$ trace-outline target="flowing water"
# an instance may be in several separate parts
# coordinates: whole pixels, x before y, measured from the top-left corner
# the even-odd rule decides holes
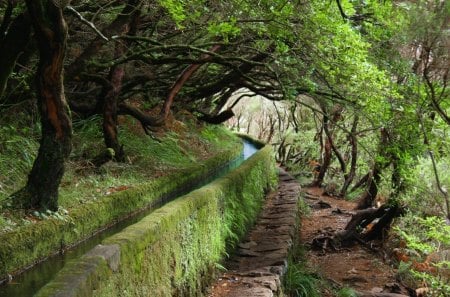
[[[99,232],[93,236],[70,249],[66,250],[62,253],[53,256],[37,264],[16,277],[11,281],[0,286],[0,297],[27,297],[32,296],[47,283],[62,269],[66,262],[77,258],[84,254],[98,244],[104,239],[139,221],[156,209],[173,200],[205,185],[222,176],[241,165],[243,161],[249,158],[261,148],[243,138],[244,149],[242,153],[239,157],[220,167],[213,170],[206,175],[193,181],[181,188],[162,197],[157,201],[145,209],[138,212],[128,217],[108,228]]]

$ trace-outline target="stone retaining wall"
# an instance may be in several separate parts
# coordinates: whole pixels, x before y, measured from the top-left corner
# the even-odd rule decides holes
[[[66,265],[53,281],[40,290],[36,296],[201,296],[205,283],[213,276],[213,272],[225,254],[226,249],[236,244],[254,222],[261,208],[267,189],[274,188],[277,179],[275,165],[271,148],[266,146],[245,162],[237,169],[207,185],[161,207],[140,221],[109,238],[79,259]]]
[[[158,208],[162,198],[192,182],[209,176],[212,168],[216,168],[226,164],[240,155],[242,148],[238,146],[235,150],[226,151],[202,163],[195,164],[191,167],[182,169],[174,173],[124,191],[114,193],[70,210],[70,220],[48,219],[35,224],[23,226],[12,232],[0,234],[0,282],[41,260],[47,257],[90,237],[96,232],[118,221],[143,208]]]

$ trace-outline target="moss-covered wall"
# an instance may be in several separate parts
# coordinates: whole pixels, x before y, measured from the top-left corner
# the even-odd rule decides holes
[[[194,164],[189,168],[185,168],[167,176],[162,177],[137,187],[105,196],[98,200],[80,206],[70,211],[70,219],[66,220],[54,219],[45,220],[38,223],[19,228],[13,232],[0,234],[0,280],[7,278],[8,274],[13,274],[17,271],[21,270],[35,262],[89,237],[97,231],[117,221],[126,216],[143,208],[159,204],[159,199],[191,183],[205,178],[211,175],[211,169],[223,166],[240,155],[242,148],[237,146],[235,150],[227,151],[201,164]]]
[[[205,283],[213,274],[213,270],[223,257],[226,251],[226,247],[237,242],[255,220],[264,200],[265,192],[276,185],[276,171],[271,148],[266,146],[246,161],[237,169],[207,185],[165,205],[135,224],[126,228],[121,232],[103,241],[102,249],[111,250],[118,246],[118,251],[110,254],[120,255],[119,265],[113,264],[113,256],[91,253],[65,266],[52,282],[46,285],[36,296],[200,296]],[[89,266],[85,263],[96,263]]]

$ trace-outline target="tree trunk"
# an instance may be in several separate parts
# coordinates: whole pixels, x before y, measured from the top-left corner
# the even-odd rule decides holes
[[[371,172],[368,172],[350,189],[350,193],[353,192],[367,184],[371,175]]]
[[[384,231],[389,228],[391,223],[394,218],[399,216],[403,213],[403,209],[395,205],[384,205],[378,209],[374,208],[369,208],[362,210],[360,210],[353,215],[351,219],[347,224],[344,230],[336,232],[333,237],[334,242],[339,242],[340,244],[347,245],[351,244],[355,239],[366,242],[383,237]]]
[[[345,172],[345,163],[341,155],[337,149],[334,145],[333,140],[333,132],[335,124],[341,119],[342,115],[343,107],[338,104],[334,105],[329,116],[326,106],[319,102],[319,104],[323,112],[323,120],[320,139],[322,139],[323,132],[325,135],[325,143],[323,146],[323,153],[321,162],[320,171],[318,175],[315,179],[312,184],[314,186],[321,186],[325,177],[327,171],[331,163],[332,153],[334,151],[341,165],[341,169]]]
[[[368,185],[365,191],[362,196],[358,199],[358,201],[356,209],[363,209],[368,208],[372,206],[378,192],[378,185],[381,179],[381,174],[380,165],[376,162],[372,170],[371,177],[369,178]]]
[[[332,150],[330,141],[329,137],[326,136],[325,143],[323,143],[323,135],[325,128],[324,130],[325,125],[328,125],[328,117],[329,116],[325,115],[323,117],[323,121],[322,128],[318,137],[320,140],[322,152],[322,156],[321,161],[319,174],[314,179],[314,180],[311,185],[314,186],[321,186],[329,166],[331,164]]]
[[[324,149],[323,156],[321,162],[320,169],[319,173],[317,177],[313,182],[313,186],[321,186],[325,177],[326,173],[328,170],[329,166],[331,163],[332,151],[330,142],[328,138],[327,138],[324,145]]]
[[[58,188],[64,173],[65,161],[71,152],[71,135],[72,131],[68,108],[65,98],[63,84],[63,63],[65,54],[67,27],[63,16],[62,9],[55,6],[51,0],[27,0],[26,2],[35,32],[40,54],[40,58],[36,75],[38,104],[40,111],[42,130],[39,152],[29,175],[27,185],[15,197],[19,199],[19,203],[24,207],[57,210],[58,206]]]
[[[124,161],[124,155],[123,146],[120,145],[118,138],[118,124],[117,119],[118,103],[117,103],[125,71],[123,65],[116,65],[111,68],[109,77],[110,79],[110,85],[104,97],[103,112],[103,134],[106,147],[114,150],[114,154],[113,159],[119,162]],[[116,55],[120,54],[123,50],[123,45],[116,44]]]
[[[376,158],[372,171],[371,175],[368,181],[368,184],[366,190],[363,194],[358,200],[358,203],[356,209],[362,209],[367,208],[372,206],[378,192],[378,185],[381,179],[381,174],[383,169],[387,167],[390,163],[386,160],[387,154],[386,156],[385,150],[388,144],[388,136],[387,131],[383,128],[381,131],[381,140],[378,151],[379,158]]]
[[[351,132],[350,131],[349,139],[351,147],[351,163],[349,172],[344,175],[345,176],[345,180],[343,185],[340,191],[339,196],[343,197],[346,195],[348,188],[352,182],[355,176],[356,172],[357,159],[358,151],[358,145],[356,137],[356,132],[358,121],[358,116],[355,116]]]

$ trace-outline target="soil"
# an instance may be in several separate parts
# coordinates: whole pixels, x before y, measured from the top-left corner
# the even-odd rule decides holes
[[[331,248],[317,250],[313,250],[311,243],[316,236],[326,233],[332,233],[335,231],[343,230],[350,219],[356,204],[342,199],[328,196],[323,194],[323,189],[316,187],[308,187],[303,189],[305,200],[311,207],[311,214],[302,218],[301,227],[301,243],[306,246],[306,254],[307,262],[311,269],[327,280],[336,288],[349,287],[359,292],[388,293],[400,293],[408,295],[405,290],[400,287],[396,280],[396,270],[391,267],[383,258],[379,249],[362,246],[361,244],[356,244],[351,247],[344,247],[335,249]],[[335,296],[331,289],[324,289],[323,296],[328,297]]]

